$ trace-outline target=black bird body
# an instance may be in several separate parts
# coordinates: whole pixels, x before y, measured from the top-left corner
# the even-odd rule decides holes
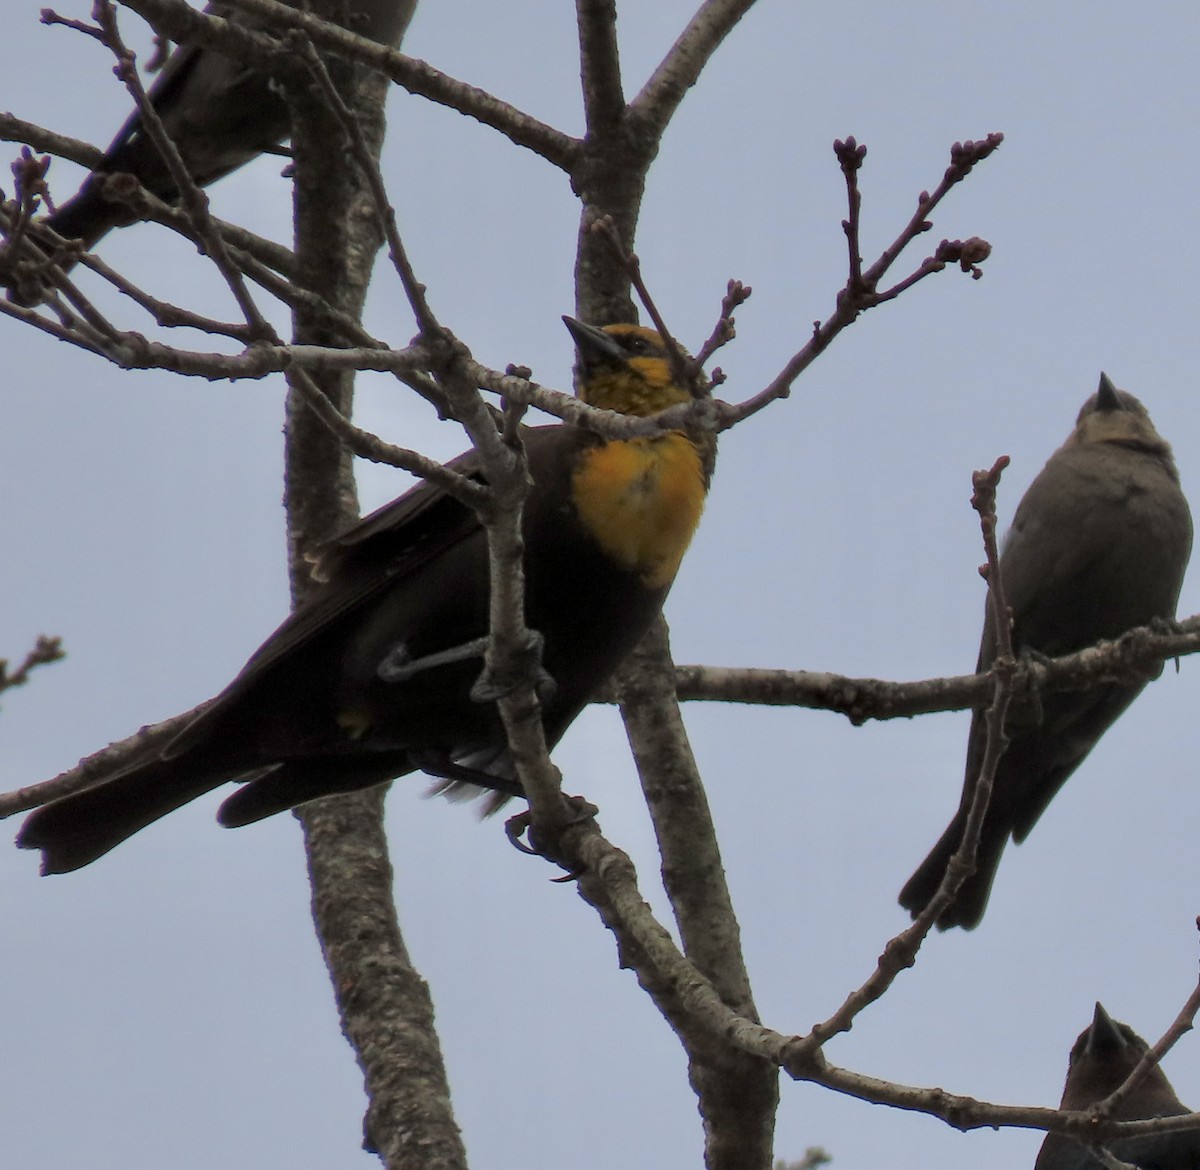
[[[444,664],[425,665],[400,681],[386,681],[379,671],[384,662],[416,663],[481,639],[488,632],[488,562],[485,532],[469,507],[426,482],[366,518],[320,550],[315,570],[326,583],[255,652],[237,678],[167,745],[90,788],[33,812],[20,833],[21,846],[43,849],[45,873],[79,868],[158,817],[231,779],[247,781],[220,809],[223,824],[242,825],[322,795],[364,788],[420,768],[450,783],[469,782],[509,796],[520,793],[494,703],[473,701],[469,692],[484,668],[481,649]],[[524,508],[526,622],[543,637],[542,666],[555,684],[542,697],[546,737],[553,746],[593,693],[640,639],[660,608],[701,511],[706,487],[704,462],[697,446],[680,432],[609,442],[573,426],[527,428],[522,435],[533,484]],[[626,363],[618,372],[626,378],[641,369],[661,381],[649,398],[683,398],[671,384],[665,356],[629,358],[623,345],[658,345],[656,333],[628,326],[599,331],[573,323],[584,366],[583,390],[604,380],[589,364],[588,346],[610,345],[596,360]],[[462,473],[479,477],[477,456],[471,451],[450,464]]]
[[[1102,377],[1101,390],[1084,405],[1073,433],[1032,483],[1018,507],[1001,555],[1002,577],[1013,620],[1013,650],[1051,656],[1067,654],[1157,619],[1173,619],[1192,543],[1192,522],[1169,447],[1158,435],[1140,403]],[[998,767],[973,874],[961,886],[956,900],[940,917],[938,926],[971,928],[979,923],[1008,837],[1022,843],[1062,785],[1146,684],[1109,684],[1087,691],[1049,693],[1012,703],[1005,729],[1011,740]],[[959,842],[986,746],[987,730],[983,711],[975,711],[969,735],[963,792],[958,813],[931,853],[902,890],[899,902],[916,915],[931,899]],[[993,625],[986,617],[977,670],[989,670],[998,652]]]
[[[1149,1046],[1128,1025],[1112,1020],[1098,1002],[1091,1025],[1080,1034],[1071,1050],[1069,1066],[1060,1109],[1077,1111],[1086,1109],[1105,1099],[1126,1080]],[[1200,1129],[1125,1139],[1113,1142],[1108,1147],[1116,1158],[1145,1170],[1197,1170],[1200,1166]],[[1179,1100],[1160,1066],[1152,1066],[1116,1109],[1111,1119],[1123,1121],[1182,1115],[1191,1111]],[[1034,1170],[1103,1170],[1103,1165],[1088,1148],[1062,1135],[1047,1134],[1036,1160]]]
[[[196,184],[206,187],[261,154],[275,149],[290,134],[290,114],[282,93],[273,85],[267,73],[207,47],[193,44],[175,47],[147,93]],[[144,130],[140,114],[135,110],[114,138],[97,170],[105,174],[126,173],[134,175],[146,189],[165,201],[174,202],[180,194],[156,146]],[[44,222],[67,239],[80,239],[89,250],[108,230],[134,221],[129,207],[106,199],[90,177],[75,196],[63,204]],[[386,45],[397,45],[411,18],[417,0],[349,0],[347,25],[353,31]],[[252,27],[256,21],[218,1],[207,6],[206,11]]]

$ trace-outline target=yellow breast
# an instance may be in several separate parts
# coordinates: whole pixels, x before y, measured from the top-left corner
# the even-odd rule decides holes
[[[679,431],[664,435],[609,442],[584,453],[572,479],[572,494],[579,519],[613,561],[638,574],[649,588],[667,587],[674,577],[704,508],[705,486],[701,457],[694,444]]]

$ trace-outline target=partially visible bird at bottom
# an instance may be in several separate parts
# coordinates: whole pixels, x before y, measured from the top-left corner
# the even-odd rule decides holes
[[[148,96],[195,182],[203,188],[277,146],[290,134],[290,115],[286,101],[267,73],[203,45],[177,45],[149,88]],[[113,139],[96,171],[103,174],[128,173],[136,177],[143,187],[170,204],[178,199],[180,193],[155,143],[146,132],[140,113],[135,110]],[[89,251],[109,230],[134,222],[129,206],[106,198],[90,175],[75,196],[60,205],[44,222],[67,239],[79,239]],[[388,46],[398,46],[416,7],[416,0],[348,0],[346,22],[348,29]],[[254,20],[216,0],[205,11],[253,27]],[[300,0],[284,0],[293,7],[302,7]]]
[[[229,780],[244,782],[218,812],[223,825],[241,826],[321,796],[370,787],[419,769],[453,786],[490,788],[496,802],[522,793],[495,703],[475,699],[489,625],[489,572],[486,533],[470,507],[427,481],[369,516],[323,547],[315,571],[324,582],[255,653],[235,680],[172,740],[101,778],[96,785],[53,802],[30,814],[17,837],[20,847],[43,850],[43,873],[64,872],[86,865],[150,823]],[[542,712],[546,738],[551,748],[597,689],[636,645],[660,610],[703,509],[713,452],[710,441],[675,430],[611,441],[568,424],[521,430],[532,485],[523,509],[526,622],[541,638]],[[691,397],[676,381],[663,340],[652,330],[630,324],[595,328],[565,317],[578,349],[578,394],[591,405],[645,417]],[[465,476],[483,479],[477,456],[471,451],[449,465]]]
[[[1011,613],[1013,651],[1052,657],[1070,653],[1159,619],[1173,619],[1192,545],[1192,520],[1170,447],[1156,431],[1143,404],[1101,375],[1098,391],[1084,403],[1073,431],[1032,483],[1018,506],[999,561]],[[1005,730],[1011,740],[998,766],[978,848],[975,872],[961,884],[954,902],[940,915],[937,926],[973,928],[981,921],[1008,837],[1022,843],[1069,776],[1147,684],[1139,681],[1037,695],[1011,702]],[[915,916],[932,900],[961,838],[986,748],[985,712],[977,710],[972,717],[960,807],[944,834],[901,891],[899,902]],[[976,670],[989,670],[998,653],[993,622],[986,618]]]
[[[1072,1047],[1060,1109],[1077,1111],[1086,1109],[1105,1099],[1125,1081],[1149,1047],[1128,1025],[1112,1020],[1100,1003],[1096,1003],[1092,1023],[1079,1036]],[[1107,1147],[1116,1158],[1144,1170],[1195,1170],[1200,1167],[1200,1129],[1125,1139],[1113,1142]],[[1155,1064],[1143,1075],[1135,1087],[1113,1112],[1112,1120],[1123,1121],[1175,1116],[1191,1112],[1178,1098],[1162,1069]],[[1103,1165],[1087,1147],[1059,1134],[1046,1134],[1033,1170],[1104,1170]]]

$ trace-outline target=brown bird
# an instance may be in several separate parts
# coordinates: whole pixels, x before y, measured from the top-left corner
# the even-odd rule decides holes
[[[506,797],[522,795],[496,706],[473,693],[481,674],[489,624],[488,550],[485,532],[472,508],[426,482],[361,521],[324,549],[316,568],[324,584],[272,634],[228,687],[172,740],[101,778],[97,785],[49,804],[29,815],[17,838],[20,847],[43,850],[43,873],[65,872],[89,863],[155,820],[229,780],[243,784],[219,809],[223,825],[243,825],[321,796],[366,788],[419,769],[453,785],[472,784]],[[609,440],[571,425],[525,428],[522,437],[532,483],[523,511],[526,622],[542,638],[542,714],[547,742],[553,747],[588,700],[638,642],[660,610],[704,506],[711,450],[680,431]],[[691,398],[677,383],[661,337],[633,324],[596,328],[565,318],[579,353],[579,395],[592,405],[644,417]],[[473,451],[450,464],[461,474],[483,478]]]
[[[1060,1109],[1084,1110],[1106,1098],[1123,1083],[1149,1047],[1128,1025],[1112,1020],[1100,1003],[1096,1003],[1091,1025],[1080,1034],[1072,1048]],[[1200,1167],[1200,1129],[1113,1141],[1108,1147],[1116,1158],[1145,1170],[1195,1170]],[[1182,1115],[1192,1112],[1181,1103],[1161,1068],[1154,1064],[1112,1114],[1112,1120],[1123,1121]],[[1036,1160],[1034,1170],[1103,1170],[1103,1165],[1088,1148],[1064,1136],[1047,1133]]]
[[[147,92],[167,131],[179,149],[189,173],[200,186],[206,186],[265,152],[273,151],[290,133],[290,115],[286,101],[267,73],[199,44],[177,46]],[[145,132],[139,112],[135,111],[113,139],[96,171],[106,174],[129,173],[157,197],[173,203],[180,195],[156,146]],[[68,239],[81,239],[89,250],[111,229],[134,222],[129,206],[105,199],[98,184],[89,176],[78,193],[45,219],[47,225]],[[416,0],[349,0],[347,26],[350,30],[389,46],[398,45],[415,9]],[[207,6],[206,12],[251,26],[255,22],[218,1]],[[301,0],[284,0],[296,8]]]
[[[1101,375],[1098,391],[1083,405],[1072,433],[1032,483],[1018,507],[1001,556],[1002,577],[1012,614],[1014,651],[1048,656],[1065,655],[1158,619],[1173,619],[1192,544],[1192,522],[1169,445],[1159,436],[1142,404]],[[976,869],[938,920],[938,926],[973,928],[981,920],[1002,853],[1009,837],[1022,843],[1057,792],[1106,731],[1144,688],[1145,682],[1106,684],[1086,691],[1050,693],[1011,703],[1005,729],[1011,741],[999,764],[976,858]],[[958,812],[937,844],[901,891],[899,902],[916,916],[932,898],[960,841],[986,746],[985,713],[975,711],[969,735],[964,786]],[[985,620],[977,671],[989,670],[998,652],[991,620]]]

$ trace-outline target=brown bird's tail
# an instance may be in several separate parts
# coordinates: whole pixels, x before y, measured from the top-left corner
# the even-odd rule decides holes
[[[975,928],[982,919],[1003,852],[1009,836],[1009,828],[989,816],[985,818],[976,859],[976,869],[961,885],[954,900],[938,918],[936,925],[941,930],[959,927],[969,930]],[[925,908],[935,895],[951,859],[961,842],[966,819],[966,809],[960,809],[942,836],[902,889],[898,902],[915,917]]]
[[[42,850],[42,874],[71,872],[95,860],[149,824],[234,777],[236,769],[215,766],[211,759],[180,758],[163,761],[156,752],[151,758],[126,768],[99,784],[63,798],[34,811],[24,823],[17,837],[18,847]]]

